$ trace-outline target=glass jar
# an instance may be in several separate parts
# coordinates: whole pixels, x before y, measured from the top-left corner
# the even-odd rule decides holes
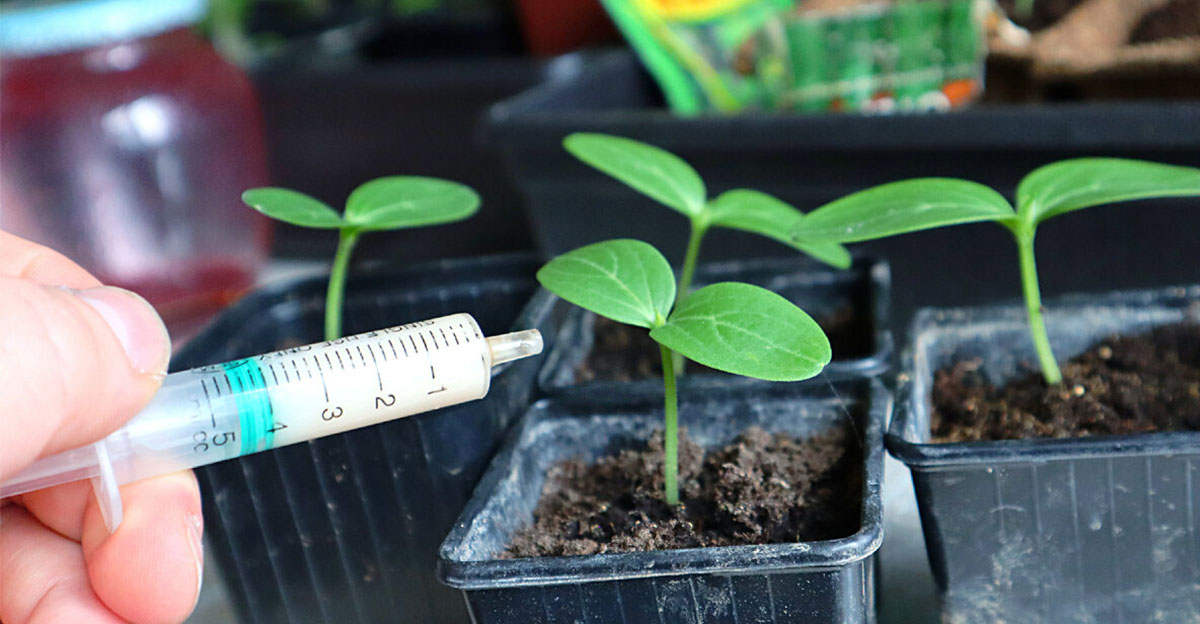
[[[191,27],[207,9],[205,0],[86,0],[33,5],[9,4],[0,14],[0,228],[60,251],[94,273],[100,280],[139,292],[158,308],[176,340],[252,285],[269,249],[269,221],[240,202],[241,191],[267,183],[262,126],[255,93],[244,73],[221,58]]]

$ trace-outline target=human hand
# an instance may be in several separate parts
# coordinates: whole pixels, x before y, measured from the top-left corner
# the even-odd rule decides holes
[[[135,415],[157,391],[168,365],[170,341],[160,319],[144,300],[124,290],[102,286],[96,278],[60,254],[0,231],[0,483],[39,458],[99,440]],[[189,615],[198,596],[202,570],[200,495],[191,471],[136,482],[120,488],[125,520],[109,535],[88,481],[70,483],[0,501],[0,622],[7,624],[58,623],[85,624],[130,621],[137,623],[181,622]]]

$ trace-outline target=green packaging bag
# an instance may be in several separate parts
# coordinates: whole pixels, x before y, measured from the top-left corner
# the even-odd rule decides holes
[[[865,2],[847,0],[601,0],[663,90],[671,110],[683,115],[759,110],[892,112],[898,110],[943,110],[969,103],[981,90],[985,47],[981,28],[990,0],[904,0]]]

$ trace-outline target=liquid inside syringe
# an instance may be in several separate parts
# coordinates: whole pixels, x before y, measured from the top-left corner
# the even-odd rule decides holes
[[[486,338],[470,314],[457,314],[170,374],[150,404],[124,426],[97,444],[44,458],[0,485],[1,498],[74,480],[102,476],[111,468],[111,480],[121,484],[329,435],[484,397],[489,389],[493,366],[542,352],[541,336],[535,329]]]

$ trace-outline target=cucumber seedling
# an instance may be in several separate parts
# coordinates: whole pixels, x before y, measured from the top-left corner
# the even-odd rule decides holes
[[[1112,158],[1078,158],[1051,163],[1035,170],[1023,178],[1018,186],[1015,209],[1003,196],[988,187],[967,180],[944,178],[923,178],[890,183],[857,192],[816,209],[795,225],[794,236],[798,241],[858,242],[950,225],[990,221],[1003,225],[1013,234],[1017,245],[1022,286],[1032,338],[1046,384],[1057,385],[1062,379],[1045,327],[1034,252],[1036,226],[1048,219],[1077,210],[1120,201],[1167,197],[1200,196],[1200,169],[1136,160]]]
[[[651,338],[658,343],[662,360],[665,402],[664,453],[665,500],[669,504],[678,504],[678,409],[674,352],[717,370],[772,381],[798,381],[818,375],[831,358],[831,346],[823,331],[808,314],[779,295],[758,286],[733,282],[714,283],[676,300],[677,286],[673,270],[659,251],[646,242],[618,238],[588,245],[554,258],[537,272],[537,279],[547,289],[570,302],[611,320],[647,329]]]
[[[348,197],[344,212],[340,215],[325,203],[297,191],[271,187],[251,189],[243,193],[242,200],[251,207],[274,219],[297,226],[339,231],[339,243],[333,260],[326,300],[325,339],[332,340],[342,337],[342,304],[349,261],[354,247],[364,232],[404,229],[459,221],[474,215],[480,206],[480,197],[468,186],[441,179],[416,176],[390,176],[369,181],[356,188]]]
[[[677,296],[680,301],[690,290],[703,237],[711,227],[724,227],[755,233],[780,242],[836,268],[845,269],[851,265],[851,255],[840,243],[830,241],[797,242],[789,234],[804,217],[801,212],[787,203],[763,192],[746,189],[730,190],[710,200],[704,182],[694,168],[676,155],[655,146],[627,138],[597,133],[573,133],[564,139],[564,148],[583,162],[603,172],[656,201],[683,214],[689,220],[690,230]]]

